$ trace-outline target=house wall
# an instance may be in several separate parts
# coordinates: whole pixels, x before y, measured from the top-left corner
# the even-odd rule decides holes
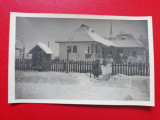
[[[67,58],[67,46],[71,46],[71,53],[69,53],[69,60],[82,60],[89,61],[93,60],[93,57],[102,57],[102,45],[95,42],[84,42],[86,43],[82,42],[84,43],[78,42],[80,43],[60,43],[59,46],[59,58],[63,60],[63,59],[66,60]],[[77,53],[73,53],[73,46],[77,46]],[[91,55],[93,56],[89,58],[90,57],[86,57],[86,54]],[[96,51],[96,44],[97,46],[97,54]],[[89,48],[89,54],[88,51],[88,46]],[[93,53],[92,51],[93,48]]]
[[[145,49],[143,48],[124,48],[123,51],[124,49],[123,53],[128,56],[132,56],[133,55],[133,51],[136,51],[136,55],[141,55],[145,56]]]
[[[105,51],[105,55],[103,56],[108,57],[109,53],[109,50],[112,50],[112,57],[115,61],[117,58],[118,54],[118,50],[121,49],[122,49],[124,55],[127,56],[133,56],[133,51],[135,51],[137,56],[140,55],[146,57],[146,50],[143,48],[122,48],[108,47],[110,48],[106,48]]]
[[[95,42],[87,42],[83,43],[79,42],[80,43],[60,43],[59,46],[59,58],[63,60],[67,60],[67,46],[71,46],[71,53],[69,53],[69,60],[76,60],[91,61],[98,58],[98,59],[107,58],[109,57],[109,52],[111,49],[112,53],[112,58],[115,60],[119,59],[117,57],[118,52],[116,52],[120,49],[124,50],[123,51],[123,54],[127,56],[131,56],[133,55],[133,51],[136,51],[136,55],[141,55],[145,57],[146,56],[146,52],[144,48],[119,48],[111,47],[107,47],[99,43]],[[86,54],[88,54],[88,47],[90,47],[89,55],[90,54],[93,56],[90,58],[86,58]],[[77,53],[73,53],[73,46],[77,46]],[[92,51],[93,48],[93,53]]]

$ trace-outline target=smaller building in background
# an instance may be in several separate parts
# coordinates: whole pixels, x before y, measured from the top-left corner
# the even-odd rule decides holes
[[[39,43],[29,51],[29,54],[32,54],[32,66],[35,67],[40,67],[43,60],[44,61],[50,61],[51,60],[51,56],[53,53],[53,52],[48,46],[43,43]]]
[[[23,59],[23,49],[20,48],[16,48],[15,51],[15,58],[18,59]]]

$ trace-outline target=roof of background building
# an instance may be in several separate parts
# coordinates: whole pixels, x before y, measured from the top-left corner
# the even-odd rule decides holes
[[[134,38],[132,34],[120,34],[122,35],[118,35],[111,41],[114,43],[115,47],[144,47],[144,45],[139,41]]]
[[[53,54],[53,52],[48,46],[43,43],[41,43],[39,42],[36,46],[31,49],[30,52],[37,46],[38,46],[47,54]]]

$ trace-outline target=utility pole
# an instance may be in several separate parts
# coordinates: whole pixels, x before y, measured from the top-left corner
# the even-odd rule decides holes
[[[67,62],[69,59],[69,46],[67,46]]]
[[[68,38],[68,43],[69,43],[67,47],[67,62],[69,59],[69,53],[71,50],[71,48],[70,43],[73,38],[70,36]]]

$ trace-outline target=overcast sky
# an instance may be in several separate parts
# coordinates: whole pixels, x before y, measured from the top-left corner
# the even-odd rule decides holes
[[[42,18],[35,18],[21,17],[17,17],[16,22],[16,47],[22,48],[22,39],[24,39],[24,43],[26,46],[26,53],[39,42],[45,43],[47,46],[48,41],[50,41],[50,47],[53,51],[55,53],[58,55],[59,51],[59,44],[54,42],[56,41],[54,40],[60,40],[67,39],[67,36],[77,29],[81,24],[85,24],[89,26],[97,33],[101,36],[104,37],[108,37],[110,32],[111,20],[103,20],[83,19],[68,19]],[[148,34],[147,29],[148,31],[147,25],[147,21],[141,20],[112,20],[113,34],[114,35],[118,35],[122,30],[123,32],[133,34],[136,39],[141,37],[139,36],[143,36],[143,38],[148,39]]]

